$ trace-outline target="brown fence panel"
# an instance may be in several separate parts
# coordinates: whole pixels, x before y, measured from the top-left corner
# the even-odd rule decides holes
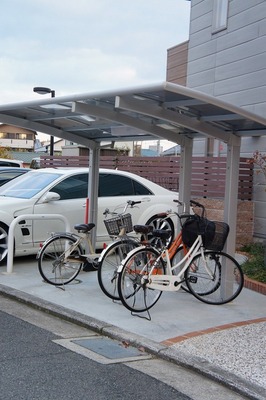
[[[240,159],[239,172],[239,178],[238,195],[239,199],[244,200],[252,200],[253,196],[253,183],[254,165],[249,163],[246,158],[242,158]]]
[[[109,156],[100,156],[100,168],[116,169],[131,172],[148,179],[170,190],[178,191],[179,183],[180,157],[133,157],[114,155]],[[226,157],[193,157],[192,162],[192,180],[191,193],[192,197],[197,197],[223,199],[225,194],[226,168]],[[248,163],[246,158],[241,158],[239,168],[239,187],[238,194],[239,200],[252,200],[253,184],[253,165]],[[89,162],[87,156],[41,156],[41,167],[83,167],[88,166]]]
[[[223,198],[225,190],[226,158],[208,157],[193,157],[192,162],[192,183],[191,192],[192,196],[208,198]]]
[[[40,159],[41,167],[47,167],[45,168],[54,167],[52,168],[61,167],[69,167],[73,168],[80,167],[88,167],[89,163],[89,159],[88,156],[52,156],[44,155],[46,156],[41,156]]]

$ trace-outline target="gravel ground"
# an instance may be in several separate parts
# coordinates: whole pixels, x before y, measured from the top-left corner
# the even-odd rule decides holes
[[[226,330],[204,335],[189,339],[172,346],[179,351],[200,357],[240,377],[258,385],[266,389],[266,322],[261,322],[239,327],[231,328]]]

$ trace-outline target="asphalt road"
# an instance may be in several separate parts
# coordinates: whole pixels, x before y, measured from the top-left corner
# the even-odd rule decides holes
[[[59,319],[12,300],[0,296],[0,333],[1,337],[0,346],[0,400],[57,400],[78,399],[102,400],[137,399],[198,400],[204,399],[227,400],[239,400],[243,398],[230,390],[193,373],[165,361],[156,359],[143,353],[135,360],[123,352],[127,347],[126,343],[115,343],[121,350],[123,360],[115,357],[113,351],[114,358],[103,357],[96,348],[91,350],[73,345],[73,337],[79,340],[100,339],[94,332]]]

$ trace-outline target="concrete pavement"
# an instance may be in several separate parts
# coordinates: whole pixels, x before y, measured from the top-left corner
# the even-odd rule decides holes
[[[68,285],[64,289],[52,286],[43,282],[39,274],[35,258],[15,258],[13,274],[5,274],[5,267],[0,267],[0,293],[15,298],[28,304],[45,310],[59,316],[88,327],[108,336],[127,341],[136,346],[142,346],[149,352],[200,372],[234,389],[240,393],[252,399],[265,399],[266,395],[266,334],[266,297],[245,288],[234,302],[225,305],[213,306],[202,303],[189,294],[181,290],[176,293],[164,293],[157,304],[151,310],[151,321],[133,315],[119,303],[113,302],[102,293],[98,285],[96,272],[81,272],[78,280]]]

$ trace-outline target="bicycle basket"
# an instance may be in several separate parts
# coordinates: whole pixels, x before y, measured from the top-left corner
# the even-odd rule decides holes
[[[196,215],[193,215],[188,218],[183,225],[182,230],[182,241],[186,246],[191,247],[197,238],[198,235],[201,235],[202,237],[204,247],[206,247],[212,240],[214,236],[215,232],[215,224],[207,219]]]
[[[222,251],[228,235],[229,231],[229,227],[226,223],[222,222],[216,222],[197,216],[190,216],[183,225],[182,232],[182,238],[183,242],[186,246],[191,247],[200,233],[201,237],[202,235],[203,245],[206,249],[216,251]]]
[[[107,231],[110,236],[118,236],[121,230],[121,228],[125,228],[126,233],[132,232],[133,228],[131,214],[126,214],[124,215],[115,217],[104,221]]]
[[[206,249],[211,250],[218,251],[222,251],[228,236],[229,232],[229,226],[227,223],[214,221],[216,222],[212,222],[215,224],[215,232],[212,241],[206,245],[205,246]]]

